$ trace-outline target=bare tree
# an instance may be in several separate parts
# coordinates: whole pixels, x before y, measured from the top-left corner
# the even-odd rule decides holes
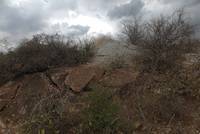
[[[164,71],[175,67],[176,66],[180,65],[180,62],[183,57],[185,53],[192,51],[192,38],[195,32],[194,27],[186,16],[183,10],[179,10],[175,12],[170,16],[165,16],[161,15],[159,18],[155,18],[148,22],[143,22],[137,19],[123,23],[123,34],[127,37],[127,41],[129,46],[133,45],[137,47],[137,51],[140,53],[139,60],[141,64],[142,62],[143,68],[141,69],[145,70]]]

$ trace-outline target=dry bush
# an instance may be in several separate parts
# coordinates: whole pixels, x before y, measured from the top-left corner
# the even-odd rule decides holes
[[[192,107],[194,106],[187,105],[191,99],[188,98],[192,98],[192,100],[197,100],[192,96],[197,95],[195,90],[198,90],[197,84],[197,80],[188,78],[189,76],[185,73],[180,73],[182,74],[176,73],[177,74],[172,73],[164,74],[156,73],[151,74],[147,73],[138,76],[138,78],[134,82],[127,85],[123,87],[119,91],[119,95],[121,99],[127,103],[128,109],[127,108],[129,115],[133,110],[135,114],[136,113],[135,117],[138,116],[141,120],[146,121],[151,124],[156,123],[160,124],[164,123],[164,124],[181,122],[185,122],[191,115]]]
[[[41,100],[35,104],[34,109],[30,112],[30,116],[26,118],[25,119],[22,123],[21,127],[20,128],[20,132],[23,134],[34,134],[38,133],[51,134],[55,134],[74,133],[78,133],[79,126],[81,122],[81,114],[78,112],[70,112],[71,105],[70,104],[68,105],[67,95],[64,93],[55,93],[45,98],[41,98]],[[64,94],[63,96],[60,94]]]
[[[142,67],[142,71],[163,71],[173,69],[181,64],[184,55],[187,53],[192,51],[192,38],[195,32],[194,27],[187,18],[183,10],[179,10],[174,13],[170,16],[162,16],[153,19],[149,22],[143,22],[137,18],[133,21],[129,21],[123,24],[123,33],[126,37],[129,46],[136,46],[139,53],[137,59]]]
[[[146,116],[149,121],[151,122],[151,121],[155,123],[170,123],[175,122],[186,121],[186,117],[188,113],[186,112],[185,101],[180,97],[172,95],[161,95],[161,96],[156,99],[156,100],[151,102],[151,103],[144,106],[144,109],[143,109],[147,116]]]
[[[111,70],[119,69],[124,68],[128,66],[126,62],[125,56],[124,55],[120,55],[116,54],[112,59],[111,57],[111,60],[108,66],[108,69]]]
[[[53,67],[57,67],[65,65],[66,66],[72,66],[84,63],[89,61],[91,57],[93,57],[94,53],[93,49],[94,41],[92,40],[84,40],[74,41],[72,40],[64,41],[64,38],[60,35],[57,34],[53,35],[39,34],[40,35],[35,35],[32,39],[24,42],[19,45],[21,46],[17,47],[14,51],[11,51],[5,54],[1,54],[0,57],[0,84],[2,84],[7,81],[19,76],[30,73],[45,71],[46,70]]]

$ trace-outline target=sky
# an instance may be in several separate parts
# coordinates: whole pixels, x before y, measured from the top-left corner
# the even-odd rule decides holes
[[[124,19],[136,16],[141,16],[144,18],[149,18],[163,14],[169,14],[175,10],[179,9],[184,7],[191,19],[195,24],[200,24],[200,17],[199,13],[200,5],[200,0],[0,0],[0,39],[7,40],[15,41],[20,40],[24,38],[30,37],[35,34],[40,33],[50,33],[48,34],[59,33],[68,36],[100,35],[104,34],[109,35],[114,35],[118,33],[120,29],[120,22]]]

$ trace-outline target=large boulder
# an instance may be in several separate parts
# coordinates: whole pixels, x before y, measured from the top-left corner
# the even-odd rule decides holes
[[[77,92],[77,93],[82,91],[92,80],[96,81],[100,79],[103,75],[104,74],[104,70],[93,65],[81,65],[83,66],[76,67],[70,70],[67,76],[66,77],[65,81],[65,85],[75,92]]]
[[[60,67],[62,68],[58,68],[49,70],[47,74],[48,74],[49,78],[53,84],[57,86],[58,87],[60,91],[66,90],[66,87],[64,82],[66,78],[69,74],[69,72],[74,68],[72,67],[73,68],[65,67]]]

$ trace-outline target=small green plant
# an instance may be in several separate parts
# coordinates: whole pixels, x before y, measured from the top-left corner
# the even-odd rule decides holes
[[[95,89],[88,97],[89,105],[84,112],[84,118],[86,122],[86,127],[85,125],[84,131],[88,132],[89,133],[103,133],[110,134],[116,132],[118,128],[119,123],[118,121],[119,117],[118,116],[119,108],[117,104],[113,102],[112,98],[112,94],[110,90],[109,89],[101,88],[97,88],[99,89]]]
[[[51,132],[53,133],[51,134],[58,132],[58,131],[55,125],[55,116],[53,119],[52,116],[49,114],[44,113],[40,115],[36,115],[31,119],[30,119],[27,121],[25,123],[23,127],[24,127],[22,131],[22,133],[27,134],[35,134],[33,133],[40,134],[45,134]]]

